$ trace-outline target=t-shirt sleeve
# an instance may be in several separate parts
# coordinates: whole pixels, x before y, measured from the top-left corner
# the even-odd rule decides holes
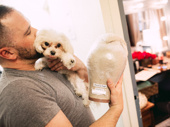
[[[60,111],[60,107],[57,105],[55,97],[54,97],[50,95],[39,87],[38,86],[37,87],[35,82],[27,80],[17,80],[8,85],[8,88],[6,88],[6,93],[9,93],[3,98],[7,100],[7,106],[8,104],[6,111],[9,111],[6,113],[8,120],[6,121],[10,121],[12,127],[42,127],[46,125],[47,125],[52,118]]]

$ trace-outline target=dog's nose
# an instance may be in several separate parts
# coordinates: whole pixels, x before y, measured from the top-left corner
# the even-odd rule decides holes
[[[49,52],[52,54],[50,55],[55,55],[56,52],[54,51]]]

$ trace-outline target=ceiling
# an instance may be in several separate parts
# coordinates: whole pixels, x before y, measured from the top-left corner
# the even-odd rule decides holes
[[[126,15],[128,14],[135,13],[140,11],[144,11],[144,10],[152,8],[152,9],[156,9],[163,8],[168,2],[168,0],[123,0],[124,10]]]

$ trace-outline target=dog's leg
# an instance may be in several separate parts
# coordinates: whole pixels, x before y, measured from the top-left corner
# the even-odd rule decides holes
[[[83,102],[83,104],[87,107],[89,106],[90,102],[88,96],[88,92],[89,88],[88,87],[88,83],[86,83],[81,79],[79,77],[75,72],[67,71],[63,72],[62,73],[66,74],[67,78],[70,82],[74,88],[75,92],[76,95],[78,96],[82,96]],[[61,72],[60,70],[59,72]]]
[[[77,80],[77,75],[74,71],[73,74],[71,71],[68,75],[68,73],[66,74],[68,79],[74,88],[75,92],[77,96],[82,96],[82,93],[81,89],[78,88],[77,85],[79,82]]]
[[[35,48],[38,53],[43,53],[44,50],[43,49],[40,43],[36,40],[35,39],[34,46]]]
[[[44,57],[39,59],[35,62],[34,68],[35,66],[35,70],[41,70],[46,67],[47,67],[47,59]]]
[[[89,96],[89,84],[84,82],[83,83],[85,84],[83,84],[85,88],[84,87],[82,96],[84,100],[83,99],[83,104],[87,107],[88,107],[90,103]]]
[[[83,94],[83,99],[84,97],[83,103],[87,108],[90,104],[90,101],[88,95],[88,93],[84,93],[86,94]]]
[[[60,58],[63,63],[63,65],[67,67],[67,69],[70,69],[75,66],[76,61],[73,55],[69,53],[62,53],[61,57]]]
[[[88,84],[89,83],[85,83],[82,79],[81,80],[77,74],[76,75],[76,84],[75,82],[76,86],[76,94],[78,94],[82,95],[83,103],[84,105],[88,107],[90,103],[88,95],[88,89],[89,91]]]

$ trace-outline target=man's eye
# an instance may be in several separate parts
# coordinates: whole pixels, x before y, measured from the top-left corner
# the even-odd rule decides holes
[[[29,35],[31,34],[31,30],[26,34]]]

